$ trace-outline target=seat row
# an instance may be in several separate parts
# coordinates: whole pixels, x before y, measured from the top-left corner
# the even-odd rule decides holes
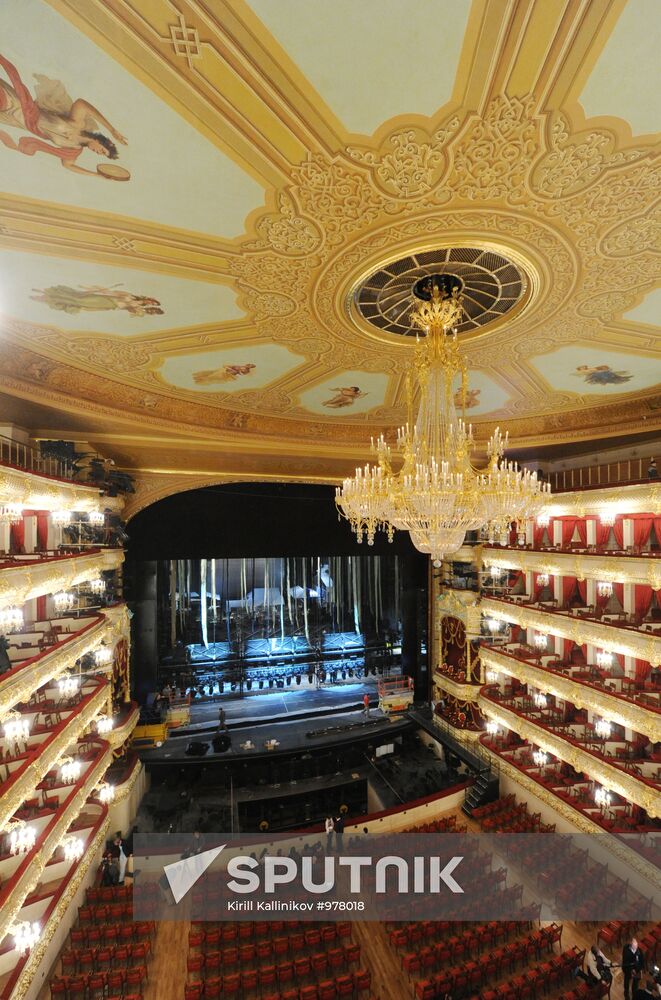
[[[61,955],[62,969],[64,973],[90,973],[94,971],[106,971],[120,969],[127,969],[132,966],[141,966],[147,962],[151,952],[151,941],[147,940],[138,943],[125,945],[106,946],[95,948],[71,948],[64,951]]]
[[[128,945],[151,940],[155,934],[155,923],[151,920],[131,923],[119,923],[100,926],[73,927],[70,932],[70,943],[73,948],[97,948],[103,945],[115,947],[117,944]]]
[[[261,1000],[336,1000],[341,997],[350,1000],[363,1000],[370,997],[371,983],[371,973],[366,969],[360,969],[353,973],[349,973],[308,985],[296,985],[282,990],[273,982],[262,984],[254,969],[219,977],[210,978],[201,983],[190,983],[185,987],[184,1000],[223,1000],[227,997],[242,998],[260,991]]]
[[[192,977],[219,974],[221,970],[231,970],[237,967],[245,967],[249,964],[258,971],[276,968],[278,984],[312,975],[346,969],[350,964],[358,964],[360,960],[360,945],[352,943],[342,947],[337,947],[308,956],[293,957],[298,952],[278,952],[266,949],[271,942],[265,942],[260,945],[249,944],[200,954],[189,954],[187,961],[188,974]],[[290,959],[276,966],[272,965],[272,958],[279,954],[290,954]],[[288,939],[282,939],[286,944]]]
[[[142,1000],[146,971],[145,967],[137,967],[133,969],[104,972],[95,972],[73,976],[53,976],[50,981],[51,1000],[120,1000]]]
[[[529,961],[533,956],[539,958],[543,950],[552,951],[556,941],[561,941],[562,927],[554,924],[533,933],[523,935],[504,945],[491,949],[484,959],[484,964],[489,967],[491,976],[495,977],[507,968],[512,972],[518,963]],[[447,943],[440,943],[422,948],[416,952],[404,954],[401,959],[402,967],[408,974],[412,978],[421,974],[425,975],[435,969],[444,968],[464,958],[469,955],[479,955],[481,950],[468,946],[470,932],[465,932],[465,938],[450,939]]]
[[[193,923],[189,933],[189,949],[217,948],[221,944],[231,944],[241,942],[239,946],[252,943],[259,947],[273,945],[278,941],[278,952],[299,951],[333,945],[338,940],[346,940],[351,938],[351,924],[347,921],[334,924],[311,925],[292,922],[274,921],[272,925],[266,922],[229,924],[216,926]],[[287,949],[282,944],[283,939],[288,942]]]

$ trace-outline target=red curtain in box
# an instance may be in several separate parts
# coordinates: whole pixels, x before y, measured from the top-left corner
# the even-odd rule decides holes
[[[48,523],[49,513],[46,511],[36,511],[37,525],[37,549],[41,551],[47,550],[48,546]]]
[[[624,603],[623,599],[624,585],[623,583],[613,583],[613,593],[617,600],[621,608],[624,610]]]
[[[561,517],[562,531],[561,539],[563,547],[567,547],[570,543],[575,530],[578,518],[573,517]]]
[[[649,662],[636,658],[635,661],[635,681],[638,683],[643,683],[647,678],[651,672],[651,666]]]
[[[635,546],[645,546],[649,540],[654,519],[651,515],[637,515],[633,517],[633,541]]]
[[[562,576],[562,606],[566,608],[568,605],[575,592],[577,583],[576,578],[572,576]]]
[[[570,662],[571,654],[573,648],[575,644],[573,640],[564,637],[563,642],[562,653],[564,662]]]
[[[608,541],[611,530],[611,525],[603,524],[599,519],[595,519],[595,542],[598,548],[604,548]]]
[[[653,517],[653,523],[655,532],[657,541],[661,546],[661,517]]]
[[[533,524],[533,548],[539,548],[543,544],[544,536],[545,531],[547,526],[543,525],[539,525],[536,521]]]
[[[623,516],[617,516],[613,525],[612,528],[618,550],[624,548],[623,536]]]
[[[587,604],[587,580],[577,580],[577,586],[579,595],[583,604]]]
[[[587,544],[587,521],[583,518],[579,518],[576,523],[576,530],[578,534],[580,543],[584,548]]]
[[[12,552],[20,553],[23,549],[25,540],[25,522],[22,517],[21,520],[16,523],[11,525],[10,530],[10,547]]]
[[[47,616],[47,595],[43,595],[36,598],[36,621],[45,621]]]
[[[646,585],[636,584],[634,588],[634,606],[635,614],[641,618],[646,616],[651,606],[653,593],[653,587]]]

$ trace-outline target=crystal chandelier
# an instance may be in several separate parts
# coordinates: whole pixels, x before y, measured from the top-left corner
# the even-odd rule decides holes
[[[24,618],[22,610],[14,606],[10,606],[0,610],[0,629],[3,633],[16,631],[22,629],[24,622]]]
[[[87,582],[85,586],[92,594],[100,595],[104,593],[106,588],[106,581],[102,577],[98,577]]]
[[[79,677],[68,674],[63,676],[58,679],[58,688],[61,697],[66,698],[72,697],[77,693],[79,685]]]
[[[81,770],[81,762],[70,757],[69,757],[63,759],[60,766],[60,778],[64,784],[72,784],[76,782],[80,776]]]
[[[595,656],[596,665],[602,669],[606,669],[611,667],[613,663],[613,654],[607,651],[598,651]]]
[[[549,574],[545,573],[540,573],[542,574],[538,574],[537,579],[538,584],[543,588],[548,587],[550,580]]]
[[[89,523],[94,526],[99,527],[105,525],[105,512],[97,511],[93,511],[88,513],[87,518]]]
[[[602,787],[596,789],[594,796],[595,801],[598,805],[604,808],[608,807],[610,805],[612,798],[611,793],[606,789]]]
[[[551,486],[538,481],[535,472],[519,471],[502,457],[508,442],[497,427],[487,445],[488,465],[483,471],[473,468],[470,458],[474,443],[471,426],[458,416],[455,406],[455,377],[460,376],[460,394],[464,412],[467,389],[467,367],[459,351],[456,328],[463,315],[461,283],[457,277],[438,274],[419,280],[412,290],[419,301],[411,315],[413,323],[427,335],[416,342],[415,356],[407,374],[408,423],[399,429],[395,450],[381,436],[371,444],[378,463],[360,468],[336,490],[336,503],[339,513],[348,520],[359,541],[366,537],[368,545],[373,545],[376,531],[383,530],[391,542],[396,530],[407,530],[416,549],[431,556],[435,564],[462,546],[467,531],[486,528],[490,538],[504,536],[511,522],[535,516]],[[413,420],[414,380],[417,384],[418,412]],[[402,460],[396,472],[393,463],[393,449]]]
[[[9,851],[12,856],[24,854],[29,852],[34,848],[36,841],[36,831],[34,827],[26,825],[24,821],[20,820],[16,820],[11,822],[7,828],[9,835]]]
[[[595,724],[595,731],[598,736],[608,739],[611,735],[612,731],[612,725],[607,719],[599,719]]]
[[[75,597],[73,593],[64,591],[53,594],[53,602],[55,611],[60,612],[73,609],[75,603]]]
[[[14,938],[15,949],[19,952],[20,957],[24,957],[35,945],[39,939],[40,933],[40,926],[38,922],[22,921],[11,928],[10,933]]]
[[[25,741],[29,738],[30,728],[30,722],[29,718],[23,718],[19,712],[13,710],[4,717],[3,724],[4,736],[9,741]]]
[[[113,728],[113,720],[106,715],[100,715],[96,721],[96,727],[98,735],[103,735],[109,733]]]
[[[63,849],[65,861],[78,861],[82,856],[84,849],[83,839],[68,835],[61,845]]]
[[[70,510],[62,509],[53,511],[51,514],[52,523],[56,526],[60,527],[64,527],[70,524],[72,517],[72,513]]]
[[[114,800],[115,793],[115,789],[113,785],[107,783],[103,783],[98,790],[99,799],[103,804],[107,804]]]
[[[109,664],[112,658],[112,651],[109,647],[102,643],[95,651],[94,655],[96,664],[99,666],[105,666]]]
[[[14,503],[8,503],[0,506],[0,522],[11,525],[19,523],[22,519],[23,515],[23,510],[22,505]]]
[[[539,709],[546,709],[548,706],[548,700],[546,694],[540,692],[536,692],[533,699],[535,706]]]
[[[613,592],[613,586],[611,582],[607,581],[598,582],[596,586],[597,594],[602,597],[608,597],[612,596]]]
[[[533,752],[533,761],[536,766],[541,768],[545,766],[548,762],[548,756],[545,752],[540,749]]]
[[[533,638],[533,643],[536,649],[541,650],[539,651],[547,649],[547,644],[548,638],[546,634],[542,633],[536,633]]]

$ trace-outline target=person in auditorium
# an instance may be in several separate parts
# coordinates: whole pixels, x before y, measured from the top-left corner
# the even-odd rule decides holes
[[[327,852],[331,851],[332,846],[332,842],[334,829],[334,822],[331,816],[327,816],[325,819],[326,847]]]
[[[639,947],[636,938],[632,938],[631,942],[625,945],[623,949],[621,966],[623,971],[624,979],[624,996],[625,1000],[631,1000],[632,988],[632,982],[634,994],[638,988],[642,974],[645,969],[645,962],[643,954]]]
[[[336,838],[336,846],[338,850],[342,850],[343,845],[344,823],[344,818],[340,813],[334,820],[334,830]]]
[[[369,694],[365,693],[363,697],[364,710],[363,710],[366,717],[369,717],[370,711],[370,701]]]
[[[610,985],[612,981],[612,973],[611,971],[612,963],[594,943],[587,954],[587,968],[588,980],[592,986],[600,982]]]

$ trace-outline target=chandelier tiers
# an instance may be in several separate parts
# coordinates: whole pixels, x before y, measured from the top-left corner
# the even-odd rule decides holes
[[[348,520],[360,543],[364,537],[373,546],[376,530],[384,531],[391,542],[397,529],[408,531],[415,547],[438,563],[462,546],[467,531],[486,528],[491,538],[505,536],[511,522],[536,516],[551,486],[538,481],[535,473],[520,471],[503,457],[509,439],[496,428],[487,445],[488,466],[477,471],[470,462],[474,443],[472,429],[464,420],[468,380],[466,364],[460,353],[456,328],[463,318],[462,282],[454,275],[438,274],[422,278],[412,289],[419,302],[411,314],[412,323],[426,336],[416,338],[415,354],[406,377],[409,419],[398,431],[395,449],[390,447],[383,434],[371,443],[377,462],[359,469],[336,490],[336,505],[341,516]],[[413,382],[417,383],[418,411],[413,421]],[[393,452],[402,460],[397,472],[393,466]],[[459,396],[462,418],[456,412],[455,396]]]

